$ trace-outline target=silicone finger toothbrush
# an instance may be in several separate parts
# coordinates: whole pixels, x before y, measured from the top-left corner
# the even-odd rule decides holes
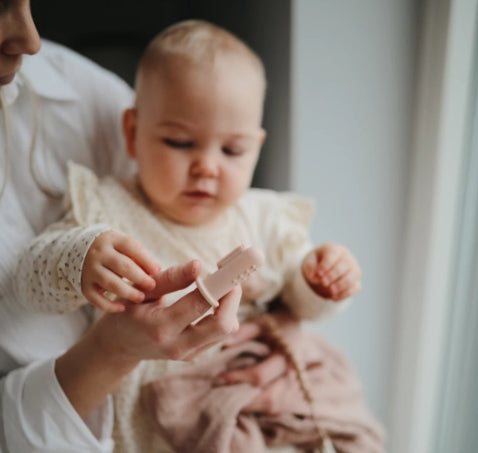
[[[202,279],[201,277],[197,278],[196,285],[203,296],[214,309],[219,305],[218,300],[230,291],[232,288],[248,278],[250,274],[263,264],[265,259],[263,253],[259,250],[253,247],[245,248],[245,246],[241,245],[222,258],[217,264],[218,270]]]

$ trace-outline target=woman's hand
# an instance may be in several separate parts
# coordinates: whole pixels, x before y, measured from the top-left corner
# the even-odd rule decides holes
[[[261,362],[249,368],[227,371],[217,376],[215,383],[219,385],[246,383],[262,388],[262,392],[247,406],[242,411],[272,414],[277,413],[280,397],[291,383],[296,381],[294,377],[290,380],[295,373],[286,355],[277,343],[278,338],[291,349],[300,349],[294,347],[300,327],[300,322],[291,317],[286,311],[279,310],[272,313],[264,315],[256,320],[241,324],[237,332],[226,339],[224,343],[224,347],[230,347],[249,340],[259,340],[271,345],[275,352]]]
[[[220,304],[213,315],[207,316],[194,325],[190,324],[211,308],[197,290],[188,293],[171,306],[165,306],[162,296],[187,287],[200,275],[201,263],[196,260],[185,265],[172,267],[156,275],[156,288],[157,300],[141,304],[126,304],[123,312],[106,314],[96,322],[80,341],[56,361],[55,371],[59,382],[69,400],[80,416],[84,416],[101,403],[107,395],[114,390],[124,376],[131,372],[141,360],[156,359],[190,360],[204,350],[223,340],[238,328],[237,312],[241,295],[240,286],[236,287],[220,300]]]
[[[357,261],[350,251],[342,245],[329,243],[321,246],[310,252],[305,258],[302,264],[302,270],[304,277],[314,291],[322,297],[331,299],[335,301],[340,301],[353,296],[361,290],[361,270]]]
[[[163,296],[188,286],[200,275],[201,263],[195,260],[183,266],[174,266],[156,275],[156,300],[141,304],[125,304],[125,312],[105,316],[101,328],[106,330],[108,334],[102,339],[108,343],[122,341],[121,349],[123,357],[128,360],[158,359],[189,360],[211,345],[222,340],[228,335],[238,329],[237,312],[241,294],[240,285],[236,287],[222,299],[214,314],[206,317],[194,325],[190,324],[211,308],[196,288],[169,307],[165,305]],[[115,349],[115,344],[109,344],[106,348]]]

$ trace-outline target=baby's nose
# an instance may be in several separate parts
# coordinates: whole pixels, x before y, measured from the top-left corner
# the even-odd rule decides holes
[[[219,172],[219,165],[218,160],[214,153],[208,152],[198,152],[195,157],[192,163],[191,168],[191,174],[196,177],[211,177],[209,178],[217,177]]]

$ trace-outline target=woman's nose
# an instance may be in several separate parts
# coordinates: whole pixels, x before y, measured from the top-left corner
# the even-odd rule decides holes
[[[18,2],[14,2],[10,10],[6,12],[2,20],[2,35],[1,49],[4,54],[8,55],[35,54],[40,49],[41,43],[40,38],[32,17],[29,1],[23,0]]]
[[[215,152],[201,150],[195,153],[191,166],[191,175],[196,177],[211,178],[217,177],[219,172],[219,167],[218,160],[214,153]]]

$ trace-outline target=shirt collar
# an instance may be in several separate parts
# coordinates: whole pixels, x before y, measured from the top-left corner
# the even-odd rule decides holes
[[[29,85],[38,96],[61,101],[68,101],[77,100],[78,96],[74,89],[44,57],[40,53],[32,56],[26,55],[23,58],[22,66],[12,82],[2,88],[4,95],[5,103],[9,105],[13,104],[18,96],[19,92],[25,85]]]

